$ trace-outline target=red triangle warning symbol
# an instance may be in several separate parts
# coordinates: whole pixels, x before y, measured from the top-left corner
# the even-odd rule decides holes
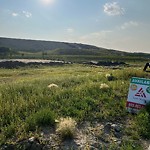
[[[143,89],[141,87],[140,90],[134,95],[136,96],[146,98],[146,96]]]

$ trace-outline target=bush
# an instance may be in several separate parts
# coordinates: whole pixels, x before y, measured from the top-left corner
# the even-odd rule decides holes
[[[35,128],[37,127],[51,125],[52,127],[55,123],[55,115],[52,111],[47,108],[45,109],[43,109],[39,111],[34,114],[33,114],[26,119],[26,130],[28,131],[37,129]]]

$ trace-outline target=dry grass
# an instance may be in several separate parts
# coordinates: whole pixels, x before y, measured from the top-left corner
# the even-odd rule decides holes
[[[61,135],[61,136],[63,140],[66,139],[70,139],[74,137],[75,135],[76,128],[76,124],[77,124],[75,120],[69,117],[65,118],[61,118],[57,126],[56,132]]]

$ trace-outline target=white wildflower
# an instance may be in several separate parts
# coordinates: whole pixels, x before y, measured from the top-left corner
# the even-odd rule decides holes
[[[108,89],[110,87],[105,83],[103,83],[100,85],[100,89]]]
[[[105,77],[107,78],[111,76],[111,74],[106,74]]]
[[[53,88],[54,87],[58,88],[58,85],[51,83],[53,84],[48,85],[48,88]]]

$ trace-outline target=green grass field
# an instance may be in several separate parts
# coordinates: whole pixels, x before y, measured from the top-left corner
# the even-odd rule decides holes
[[[142,72],[143,66],[120,67],[116,69],[101,67],[97,67],[85,65],[72,64],[59,67],[48,67],[28,68],[30,67],[15,69],[0,69],[0,144],[9,143],[26,138],[33,134],[38,133],[38,131],[41,127],[46,126],[55,127],[55,120],[64,117],[70,117],[76,120],[77,124],[88,121],[93,122],[115,121],[119,120],[125,123],[131,122],[130,124],[124,127],[123,134],[128,137],[128,141],[123,142],[120,149],[133,149],[135,148],[131,145],[141,139],[150,138],[150,114],[149,108],[144,109],[137,115],[131,115],[126,112],[126,103],[130,79],[132,77],[139,77],[150,78],[150,73]],[[106,74],[111,74],[113,77],[112,81],[107,80]],[[142,146],[138,143],[137,149],[142,149]],[[51,84],[56,84],[55,86],[49,87],[47,86]]]

